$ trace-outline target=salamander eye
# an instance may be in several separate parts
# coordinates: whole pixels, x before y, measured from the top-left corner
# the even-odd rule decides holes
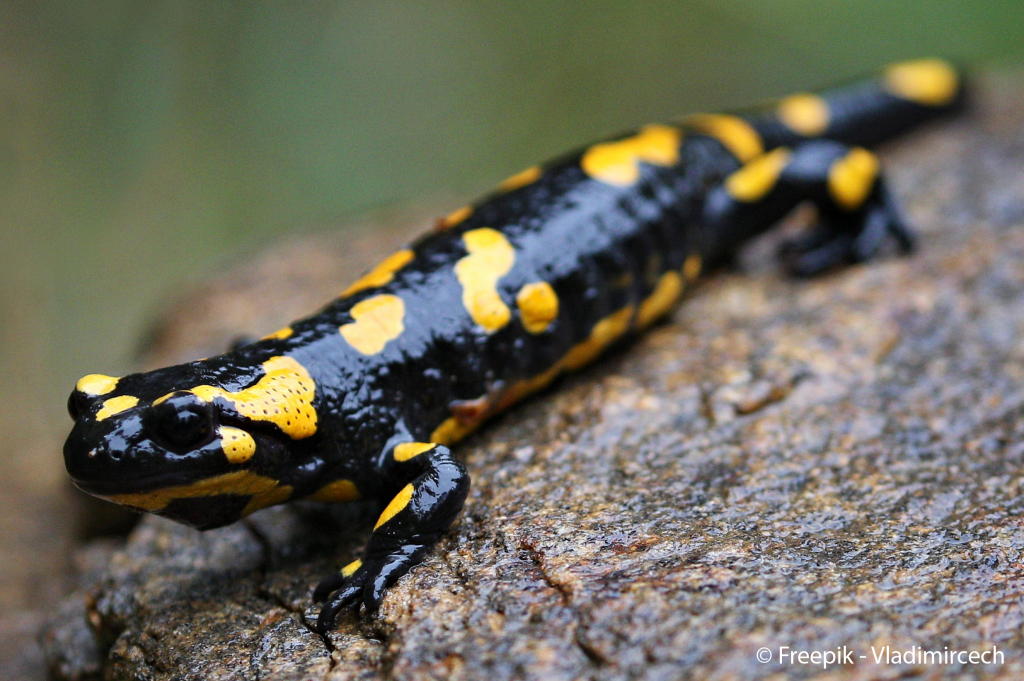
[[[212,441],[214,433],[213,412],[213,405],[199,400],[194,394],[183,392],[174,395],[152,408],[150,426],[154,435],[169,448],[180,452],[194,450]]]

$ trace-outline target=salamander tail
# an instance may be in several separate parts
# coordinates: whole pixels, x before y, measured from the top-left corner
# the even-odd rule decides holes
[[[791,146],[808,139],[827,138],[851,145],[872,146],[888,140],[934,118],[958,112],[965,108],[968,92],[963,71],[945,60],[930,58],[896,63],[887,67],[876,77],[816,93],[799,93],[783,99],[770,108],[749,114],[746,118],[760,134],[767,149],[779,146]]]

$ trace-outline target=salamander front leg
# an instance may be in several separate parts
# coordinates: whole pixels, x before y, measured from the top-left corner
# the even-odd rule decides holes
[[[783,245],[780,254],[790,271],[799,276],[813,275],[840,264],[865,261],[876,255],[887,241],[892,240],[900,252],[909,252],[913,245],[913,233],[904,223],[880,171],[877,157],[868,150],[828,140],[814,140],[792,149],[777,148],[753,160],[735,172],[709,193],[704,212],[704,221],[713,250],[729,251],[736,243],[767,229],[800,203],[810,201],[817,207],[818,223],[807,234]]]
[[[317,629],[324,633],[331,628],[339,611],[346,607],[365,604],[368,610],[376,610],[382,602],[385,591],[413,566],[419,563],[425,554],[449,528],[462,507],[469,490],[469,477],[463,466],[446,447],[430,443],[409,442],[397,445],[386,456],[382,466],[385,477],[399,485],[404,481],[410,481],[394,495],[378,520],[362,560],[355,561],[324,581],[316,588],[313,597],[316,602],[325,602],[318,617]]]

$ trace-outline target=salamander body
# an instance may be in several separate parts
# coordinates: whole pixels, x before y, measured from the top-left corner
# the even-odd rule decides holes
[[[362,603],[376,609],[386,590],[436,543],[458,515],[469,489],[469,475],[449,449],[489,417],[597,358],[606,348],[662,318],[707,265],[729,259],[746,240],[766,230],[799,203],[810,201],[818,210],[818,224],[783,251],[788,266],[797,274],[810,275],[842,263],[867,260],[888,240],[908,251],[912,237],[899,218],[869,146],[964,104],[961,75],[944,61],[924,60],[893,65],[877,78],[822,93],[797,95],[751,114],[706,114],[608,139],[508,178],[490,195],[441,219],[434,230],[385,259],[320,311],[262,339],[217,357],[118,378],[93,373],[79,380],[67,403],[75,423],[63,450],[67,469],[75,484],[91,494],[205,529],[233,522],[262,507],[299,499],[342,502],[371,497],[385,504],[363,557],[322,582],[313,597],[325,602],[318,623],[326,630],[343,607]]]

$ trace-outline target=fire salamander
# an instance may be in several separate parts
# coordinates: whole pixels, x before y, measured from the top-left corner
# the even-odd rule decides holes
[[[887,242],[906,252],[913,244],[869,147],[938,115],[960,109],[965,99],[961,73],[944,61],[930,59],[895,64],[873,79],[816,94],[798,94],[747,114],[696,114],[673,124],[650,125],[515,174],[480,201],[453,211],[413,244],[394,253],[344,290],[320,312],[220,356],[120,378],[92,373],[78,381],[67,403],[74,425],[63,449],[66,467],[75,484],[90,494],[204,529],[223,526],[265,507],[298,499],[339,502],[371,498],[384,504],[363,556],[322,581],[312,596],[322,606],[317,624],[325,632],[345,607],[378,608],[386,590],[440,540],[461,510],[471,482],[464,467],[449,449],[491,416],[600,356],[609,346],[659,320],[706,267],[724,260],[799,204],[810,201],[818,211],[818,224],[782,250],[786,264],[797,275],[811,275],[840,264],[868,260]]]

